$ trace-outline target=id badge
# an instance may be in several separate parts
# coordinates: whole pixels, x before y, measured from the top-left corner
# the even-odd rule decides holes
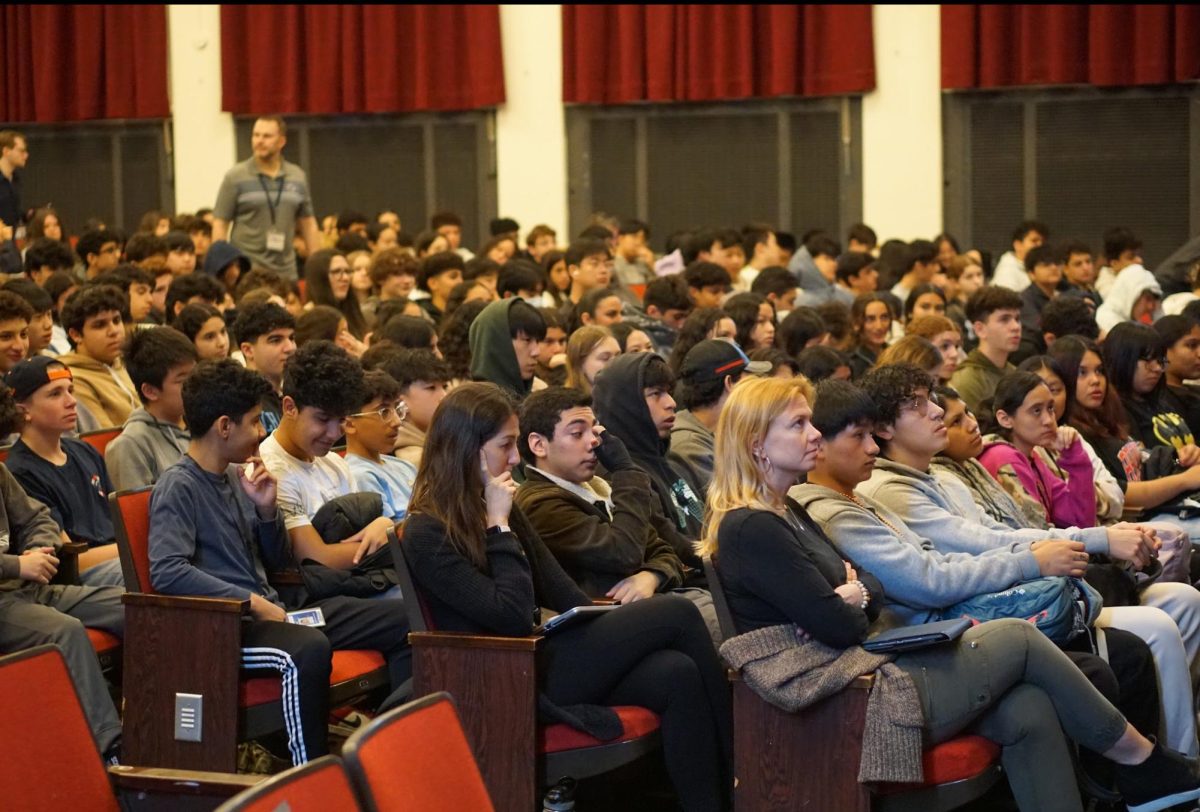
[[[286,613],[287,622],[293,624],[314,627],[320,627],[325,625],[325,621],[321,607],[314,607],[312,608],[299,610]]]
[[[266,235],[266,247],[268,251],[281,252],[285,250],[286,244],[286,238],[284,233],[275,229],[270,229]]]

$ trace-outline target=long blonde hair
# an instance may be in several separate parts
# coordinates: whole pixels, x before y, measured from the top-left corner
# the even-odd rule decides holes
[[[718,550],[717,536],[720,526],[726,514],[741,508],[771,509],[763,467],[753,454],[753,447],[764,441],[771,423],[796,399],[803,398],[811,403],[813,395],[812,384],[801,375],[791,379],[771,378],[744,378],[733,389],[721,412],[715,432],[714,470],[707,494],[706,522],[703,535],[696,548],[701,556],[713,556]]]

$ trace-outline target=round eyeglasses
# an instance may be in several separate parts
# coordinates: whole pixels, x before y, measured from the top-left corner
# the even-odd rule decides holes
[[[375,416],[386,422],[390,417],[395,417],[399,422],[403,422],[406,418],[408,413],[408,407],[403,401],[399,401],[395,406],[387,405],[382,406],[376,410],[347,415],[348,418],[368,417]]]

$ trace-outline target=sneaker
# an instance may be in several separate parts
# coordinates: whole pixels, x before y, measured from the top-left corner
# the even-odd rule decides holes
[[[1156,742],[1153,751],[1146,761],[1138,765],[1122,765],[1117,767],[1117,785],[1123,795],[1129,812],[1153,812],[1200,798],[1200,761],[1165,748]]]

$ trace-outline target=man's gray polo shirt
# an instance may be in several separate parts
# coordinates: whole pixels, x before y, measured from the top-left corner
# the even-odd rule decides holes
[[[231,223],[230,241],[246,255],[254,266],[268,268],[290,280],[297,278],[293,240],[297,218],[314,216],[306,173],[297,165],[282,160],[280,172],[274,179],[260,172],[252,158],[232,167],[223,179],[213,211],[215,217]],[[267,250],[267,232],[273,228],[282,232],[285,238],[282,252]],[[274,210],[274,226],[272,222],[272,206]]]

